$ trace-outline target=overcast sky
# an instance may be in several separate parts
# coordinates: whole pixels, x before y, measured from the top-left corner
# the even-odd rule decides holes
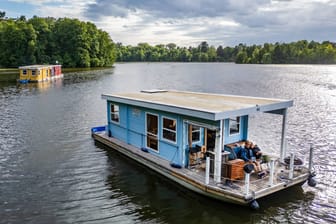
[[[70,17],[95,23],[97,27],[107,31],[115,42],[134,45],[141,42],[146,42],[152,45],[174,43],[180,46],[196,46],[202,41],[206,41],[211,45],[234,46],[240,43],[244,43],[248,45],[279,42],[290,42],[304,39],[309,40],[321,41],[325,40],[336,41],[336,0],[0,0],[0,11],[5,11],[7,17],[18,17],[24,14],[28,19],[35,15],[42,17],[50,16],[55,17]]]

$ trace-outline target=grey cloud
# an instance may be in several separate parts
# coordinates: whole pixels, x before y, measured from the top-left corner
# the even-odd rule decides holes
[[[126,17],[129,11],[139,10],[143,10],[157,18],[196,17],[204,16],[211,17],[227,15],[231,14],[242,15],[251,12],[261,5],[269,4],[270,0],[257,0],[253,1],[249,0],[160,0],[162,1],[154,0],[98,0],[93,4],[89,4],[87,8],[87,15],[92,19],[103,16],[117,16]]]
[[[157,36],[164,35],[169,36],[169,32],[174,31],[193,40],[207,40],[210,44],[235,45],[240,43],[253,44],[261,44],[267,42],[288,42],[303,39],[320,41],[325,40],[335,40],[336,20],[336,6],[332,1],[328,2],[309,2],[305,3],[289,0],[160,0],[96,0],[96,4],[91,4],[87,6],[86,15],[93,20],[99,21],[101,16],[127,17],[131,12],[145,12],[141,15],[141,20],[135,24],[123,26],[125,30],[135,35],[138,32],[145,30],[149,27],[158,25],[154,22],[158,20],[163,27],[167,26],[170,29],[155,31],[147,31]],[[227,26],[218,24],[218,18],[225,20],[237,22],[240,26]],[[188,24],[189,19],[197,18],[199,22],[203,17],[210,20],[213,17],[213,22],[208,24],[206,23],[192,23]],[[202,29],[196,29],[203,25]],[[173,38],[170,42],[174,42]]]
[[[88,5],[85,14],[88,18],[90,18],[94,20],[101,17],[102,16],[107,16],[122,17],[126,17],[131,9],[136,10],[134,8],[130,8],[124,7],[123,8],[121,4],[111,4],[111,2],[110,1],[98,0],[97,3],[91,4]]]

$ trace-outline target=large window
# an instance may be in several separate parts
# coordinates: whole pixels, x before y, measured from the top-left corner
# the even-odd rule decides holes
[[[176,121],[175,119],[171,119],[163,117],[162,120],[163,120],[162,135],[163,135],[162,138],[169,141],[176,143]]]
[[[23,75],[27,75],[27,70],[25,68],[23,71]]]
[[[110,113],[111,121],[119,123],[119,106],[114,104],[111,104],[110,107]]]
[[[229,133],[230,135],[239,134],[240,132],[240,117],[236,117],[234,118],[230,118],[229,121]]]
[[[147,147],[154,150],[158,151],[158,116],[156,115],[151,114],[147,113],[146,116],[146,129],[147,133],[146,140],[147,138],[146,145]]]
[[[200,132],[201,128],[198,126],[196,126],[192,125],[192,141],[193,143],[201,141],[200,140]]]

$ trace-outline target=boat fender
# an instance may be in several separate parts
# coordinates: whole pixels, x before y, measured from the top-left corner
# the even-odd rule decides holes
[[[251,173],[254,169],[254,168],[253,164],[246,164],[243,168],[246,173]]]
[[[19,83],[23,84],[27,84],[28,82],[28,80],[19,80]]]
[[[250,208],[252,208],[254,210],[259,210],[260,207],[257,201],[255,200],[253,200],[250,204]]]
[[[99,127],[95,127],[91,128],[91,132],[93,133],[105,131],[106,129],[106,127],[104,126],[97,126]]]
[[[148,153],[149,152],[147,148],[141,147],[141,150],[144,152]]]
[[[175,168],[181,169],[183,167],[179,164],[175,163],[170,163],[170,167],[171,165],[174,169]]]
[[[303,165],[303,161],[299,158],[296,156],[294,158],[294,165]],[[289,156],[285,158],[284,161],[285,163],[289,165],[290,163],[290,156]]]
[[[316,176],[311,174],[308,178],[308,185],[312,187],[315,187],[317,184],[317,182],[314,177],[314,176]]]

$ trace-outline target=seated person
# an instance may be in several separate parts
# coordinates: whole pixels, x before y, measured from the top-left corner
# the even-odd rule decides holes
[[[262,170],[261,167],[260,163],[260,159],[262,155],[262,153],[260,149],[257,145],[253,144],[253,142],[247,140],[245,144],[245,147],[248,160],[253,163],[254,166],[256,171],[259,172]]]
[[[247,152],[245,148],[245,143],[244,143],[241,145],[237,143],[236,142],[234,146],[226,146],[225,145],[224,150],[230,152],[229,156],[229,160],[233,160],[239,158],[237,159],[242,159],[246,162],[248,162],[250,160],[247,156]]]
[[[256,159],[257,159],[257,160],[261,158],[262,154],[261,150],[260,149],[256,144],[253,144],[253,142],[247,140],[245,144],[245,148],[247,149],[248,153],[248,157],[253,160]]]
[[[236,159],[241,159],[245,161],[246,163],[250,163],[253,164],[254,169],[258,174],[259,177],[262,178],[266,175],[266,172],[262,171],[260,161],[262,154],[262,153],[259,147],[251,142],[252,141],[246,141],[246,142],[241,144],[241,145],[237,143],[233,146],[225,146],[224,150],[230,152],[229,159],[229,160]]]

